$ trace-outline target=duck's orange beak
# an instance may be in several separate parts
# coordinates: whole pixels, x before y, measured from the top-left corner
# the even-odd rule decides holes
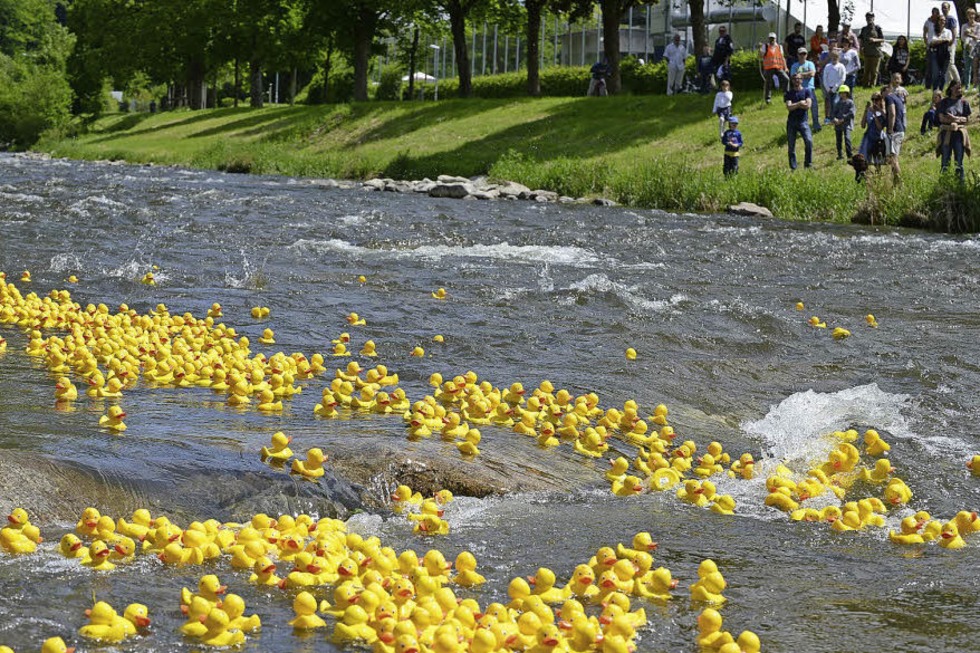
[[[270,574],[275,572],[277,568],[275,564],[271,564],[261,570],[263,573]]]
[[[96,554],[100,557],[107,557],[111,554],[109,549],[105,549],[100,551]]]
[[[676,589],[679,583],[679,579],[672,579],[670,585],[670,589]]]
[[[7,520],[12,524],[17,525],[19,525],[19,522],[12,514],[7,516]]]
[[[75,543],[70,547],[71,552],[72,551],[76,551],[83,546],[83,542],[79,541]]]
[[[136,616],[134,619],[136,626],[140,628],[144,628],[148,627],[151,623],[151,619],[147,617],[141,616]]]
[[[119,554],[124,556],[127,555],[127,551],[123,548],[121,544],[117,544],[114,546],[114,550]]]

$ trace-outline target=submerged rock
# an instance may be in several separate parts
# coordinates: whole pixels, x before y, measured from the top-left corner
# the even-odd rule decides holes
[[[738,204],[730,205],[727,209],[729,213],[736,215],[771,218],[774,217],[772,213],[768,208],[749,202],[742,202]]]

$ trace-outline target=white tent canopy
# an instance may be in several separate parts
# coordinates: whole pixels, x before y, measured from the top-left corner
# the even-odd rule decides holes
[[[852,3],[841,2],[842,24],[847,17],[844,13],[846,4],[853,4],[854,10],[850,20],[853,31],[857,31],[866,24],[865,14],[869,11],[874,11],[876,24],[880,26],[886,38],[891,40],[899,35],[908,33],[912,39],[921,39],[923,23],[930,17],[932,8],[941,6],[941,0],[852,0]],[[827,25],[826,2],[809,0],[790,0],[791,23],[797,20],[804,23],[804,4],[806,11],[805,25],[808,32],[814,30],[817,25]],[[779,4],[784,9],[787,3],[782,0]],[[956,13],[955,6],[950,10],[954,17]]]
[[[419,71],[414,74],[415,81],[427,82],[428,83],[435,82],[436,78],[423,72]],[[409,81],[410,76],[406,75],[402,77],[402,81],[405,82]]]

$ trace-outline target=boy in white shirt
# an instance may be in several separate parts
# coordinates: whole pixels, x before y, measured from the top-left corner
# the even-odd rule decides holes
[[[834,106],[835,106],[838,100],[838,89],[844,83],[846,75],[846,70],[844,66],[840,61],[840,53],[835,49],[830,52],[830,59],[823,69],[822,73],[821,84],[825,98],[825,124],[830,124]]]

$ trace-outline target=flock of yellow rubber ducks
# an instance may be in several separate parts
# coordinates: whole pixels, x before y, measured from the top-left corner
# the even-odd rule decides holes
[[[397,554],[374,538],[362,539],[336,520],[257,515],[247,524],[222,524],[212,519],[179,528],[165,517],[137,509],[130,521],[108,517],[90,507],[57,547],[61,554],[94,571],[108,571],[143,554],[155,554],[164,565],[180,567],[227,559],[233,569],[250,572],[249,582],[294,591],[295,629],[324,628],[321,612],[335,617],[334,641],[368,643],[379,653],[438,653],[514,651],[541,653],[600,650],[610,653],[632,652],[636,629],[647,622],[643,610],[630,610],[630,596],[655,601],[668,600],[676,583],[667,568],[652,568],[654,543],[648,533],[637,534],[630,546],[606,547],[576,569],[566,584],[557,588],[554,573],[543,567],[529,580],[514,578],[508,589],[511,603],[480,608],[473,599],[458,600],[451,586],[472,587],[483,582],[472,553],[462,552],[452,567],[438,550],[430,549],[421,559],[411,550]],[[677,444],[666,406],[658,404],[646,418],[635,400],[603,410],[596,392],[576,396],[546,380],[528,394],[521,382],[499,389],[470,371],[446,381],[438,372],[430,376],[431,393],[412,403],[384,364],[366,368],[351,360],[324,389],[313,414],[327,419],[357,412],[402,416],[409,440],[437,436],[454,443],[462,457],[479,456],[480,427],[504,428],[533,439],[544,448],[566,446],[579,455],[600,459],[610,453],[610,439],[635,448],[635,456],[612,458],[605,476],[614,495],[625,497],[674,489],[679,500],[725,515],[737,508],[731,495],[717,493],[712,477],[753,480],[757,463],[750,452],[732,458],[719,442],[711,442],[700,455],[693,439]],[[0,272],[0,325],[16,325],[29,334],[26,353],[43,361],[56,378],[55,404],[62,409],[80,398],[71,377],[80,380],[88,397],[111,401],[99,424],[108,434],[122,434],[126,428],[120,400],[137,382],[146,387],[208,387],[227,396],[228,405],[266,412],[281,412],[282,401],[303,390],[299,383],[326,372],[323,354],[252,354],[249,340],[221,322],[222,307],[214,303],[205,318],[171,314],[163,304],[142,315],[124,305],[114,312],[103,304],[80,306],[66,290],[24,294]],[[800,521],[821,521],[842,532],[884,526],[886,511],[905,509],[913,495],[887,458],[890,447],[873,429],[864,434],[864,463],[856,429],[831,434],[836,444],[826,460],[801,472],[780,465],[766,480],[766,504]],[[188,619],[181,632],[209,646],[234,646],[261,625],[256,615],[245,617],[245,604],[208,574],[195,592],[185,591],[181,603]],[[902,545],[937,541],[946,548],[961,548],[964,536],[980,530],[976,513],[962,511],[944,524],[921,511],[905,517],[890,539]],[[391,496],[393,510],[406,516],[420,536],[442,535],[450,530],[442,509],[454,498],[446,489],[427,499],[402,484]],[[80,635],[103,641],[119,641],[150,624],[146,607],[134,603],[120,617],[108,603],[96,602]],[[327,454],[317,446],[294,458],[291,438],[278,431],[260,452],[262,460],[313,481],[323,476]],[[709,606],[698,616],[699,646],[724,653],[759,651],[759,638],[749,630],[735,637],[723,630],[720,612]],[[17,508],[0,531],[0,546],[10,554],[30,554],[43,540],[25,511]],[[703,562],[690,592],[693,601],[721,606],[726,583],[713,561]],[[350,333],[342,333],[334,342],[333,356],[349,356]],[[819,509],[807,507],[805,501],[833,495],[836,503]],[[375,343],[368,339],[359,353],[370,359],[377,355]],[[365,326],[365,318],[351,312],[345,319],[350,327]],[[881,494],[844,502],[848,493],[862,490]],[[980,476],[980,455],[966,464],[973,476]],[[64,650],[64,641],[46,641],[46,653]],[[251,316],[263,320],[272,312],[266,307],[254,307]],[[276,342],[268,327],[258,340],[266,345]],[[444,301],[449,295],[440,287],[431,297]],[[602,608],[599,616],[585,612],[591,604]],[[276,573],[283,564],[291,568],[283,578]]]
[[[843,340],[851,335],[851,331],[842,327],[835,327],[832,331],[832,337],[836,340]],[[827,329],[827,324],[817,316],[811,316],[807,323],[814,328],[823,329]],[[865,317],[865,323],[872,328],[878,328],[878,324],[877,320],[873,314],[867,314]],[[797,302],[795,306],[797,311],[805,311],[805,306],[803,302]]]

